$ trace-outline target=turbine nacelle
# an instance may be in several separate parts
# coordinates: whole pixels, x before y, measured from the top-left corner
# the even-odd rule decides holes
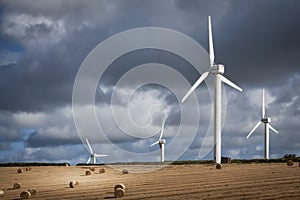
[[[261,121],[261,122],[266,123],[270,123],[271,122],[271,118],[269,117],[264,117],[266,118],[262,118]]]
[[[161,144],[165,144],[166,142],[166,140],[164,139],[160,139],[159,142]]]
[[[211,66],[210,71],[212,74],[224,74],[225,70],[225,66],[222,64],[217,64],[219,65],[215,65]]]
[[[163,146],[166,142],[166,140],[164,139],[160,139],[159,141],[159,145],[161,149],[162,148],[162,144]]]

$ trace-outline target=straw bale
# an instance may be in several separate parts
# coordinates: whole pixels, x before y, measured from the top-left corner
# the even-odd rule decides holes
[[[293,166],[293,164],[294,164],[292,160],[288,160],[287,162],[287,166]]]
[[[217,164],[216,167],[216,169],[222,169],[222,165],[221,164]]]
[[[125,189],[125,185],[121,183],[118,184],[114,186],[114,191],[115,191],[119,188],[123,189],[124,191]]]
[[[13,186],[14,189],[20,189],[21,187],[21,183],[15,183]]]
[[[86,176],[90,176],[91,175],[91,171],[89,170],[88,169],[85,173]]]
[[[114,194],[116,198],[120,198],[125,196],[125,190],[121,189],[123,188],[118,188],[114,193]]]
[[[22,191],[20,194],[20,198],[23,199],[27,199],[31,198],[31,193],[28,191]]]
[[[74,181],[74,180],[69,183],[70,188],[74,188],[79,186],[79,182],[78,181]]]

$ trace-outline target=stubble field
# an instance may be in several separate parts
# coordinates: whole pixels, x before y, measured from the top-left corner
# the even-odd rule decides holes
[[[0,167],[0,188],[6,193],[0,199],[20,199],[20,194],[22,190],[35,189],[38,193],[30,199],[109,199],[114,198],[113,186],[122,182],[126,187],[126,195],[121,199],[231,199],[300,199],[300,168],[296,162],[293,166],[288,166],[284,163],[279,164],[225,164],[221,170],[217,170],[214,165],[170,165],[160,169],[160,165],[138,165],[114,166],[114,168],[103,166],[94,166],[95,170],[90,177],[84,174],[89,167],[31,167],[31,171],[25,171],[22,173],[17,173],[18,167]],[[79,186],[76,188],[69,188],[69,182],[73,180],[79,181]],[[21,189],[13,189],[14,183],[21,183]],[[146,173],[130,173],[133,171],[150,171]],[[122,169],[126,169],[130,172],[127,174],[122,174]],[[105,168],[105,173],[99,173],[99,168]]]

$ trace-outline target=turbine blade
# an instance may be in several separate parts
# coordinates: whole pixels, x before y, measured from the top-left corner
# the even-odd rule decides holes
[[[160,135],[159,140],[162,138],[164,131],[165,120],[164,118],[162,125]]]
[[[109,155],[99,154],[94,154],[95,157],[105,157]]]
[[[89,142],[87,138],[86,137],[86,141],[91,154],[93,154],[93,151]]]
[[[221,81],[234,88],[240,91],[241,93],[243,90],[241,88],[232,82],[224,76],[220,75],[221,79]]]
[[[88,161],[87,159],[87,163],[88,165],[91,159],[91,157],[89,157]]]
[[[159,140],[150,145],[151,146],[153,146],[159,143]]]
[[[265,99],[264,90],[263,88],[262,95],[262,118],[266,117],[265,116]]]
[[[257,128],[257,127],[263,122],[259,121],[250,132],[247,137],[247,140],[251,135]]]
[[[203,73],[200,77],[194,84],[191,88],[186,94],[183,98],[182,100],[182,104],[190,95],[201,83],[202,81],[203,83],[203,79],[204,81],[207,76],[208,76],[209,72],[204,72],[206,73]]]
[[[215,57],[214,52],[213,40],[212,29],[211,20],[211,16],[208,16],[208,21],[209,37],[209,52],[210,62],[210,66],[213,66]]]
[[[279,132],[273,127],[269,124],[269,128],[276,133],[279,134]]]

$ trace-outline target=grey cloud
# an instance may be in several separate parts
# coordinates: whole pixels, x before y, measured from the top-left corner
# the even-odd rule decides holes
[[[23,140],[22,135],[18,127],[12,122],[12,117],[13,119],[12,113],[8,112],[3,112],[3,110],[0,114],[0,149],[3,150],[12,150],[12,142],[22,142]]]
[[[82,145],[62,145],[60,146],[52,147],[34,148],[25,148],[22,156],[19,156],[21,157],[17,159],[20,163],[21,161],[32,162],[36,161],[43,162],[68,162],[74,165],[78,163],[86,162],[86,158],[88,157],[88,153],[87,152],[83,147]]]
[[[29,138],[24,142],[26,142],[26,146],[35,148],[38,147],[43,147],[47,146],[47,147],[63,145],[69,145],[80,144],[81,142],[77,135],[77,134],[72,135],[68,137],[64,137],[62,138],[58,135],[63,134],[66,136],[71,135],[69,134],[75,131],[64,132],[66,131],[60,130],[56,130],[60,132],[56,133],[52,130],[50,135],[49,131],[45,130],[39,130],[39,132],[37,131],[32,134],[30,134]]]
[[[96,12],[100,12],[107,7],[108,0],[100,0],[102,1],[94,0],[89,0],[89,2],[85,2],[78,0],[56,0],[52,1],[42,0],[37,2],[33,0],[28,0],[24,1],[20,0],[12,1],[7,0],[3,0],[1,3],[7,12],[8,11],[18,13],[30,13],[36,16],[50,16],[57,19],[62,16],[67,17],[72,17],[76,19],[80,19],[80,16],[91,15]]]

